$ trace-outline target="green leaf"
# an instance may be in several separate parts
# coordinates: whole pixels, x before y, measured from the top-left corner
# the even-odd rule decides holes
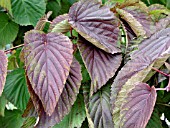
[[[34,117],[30,117],[26,118],[26,119],[21,127],[22,128],[34,128],[34,124],[36,123],[36,118]]]
[[[46,6],[45,1],[43,0],[12,0],[12,10],[14,18],[14,21],[19,24],[22,25],[26,26],[27,25],[31,25],[35,26],[39,19],[45,14]]]
[[[15,70],[14,70],[10,73],[7,75],[6,85],[5,83],[4,93],[7,99],[12,103],[18,108],[22,110],[24,110],[25,109],[29,99],[29,95],[26,83],[25,74],[25,73],[24,69],[19,68]]]
[[[18,33],[19,27],[19,26],[10,19],[7,14],[4,13],[0,13],[0,18],[1,16],[0,21],[0,45],[4,46],[9,43],[12,43],[16,37]]]
[[[11,0],[0,0],[0,6],[8,10],[10,14],[12,14],[11,9]]]
[[[3,128],[20,128],[21,127],[24,120],[22,117],[22,112],[19,110],[15,110],[17,109],[13,110],[5,110],[5,116],[3,117],[0,116],[0,127]]]
[[[4,116],[5,108],[7,101],[4,95],[3,94],[0,98],[0,116]]]
[[[81,127],[82,124],[86,117],[85,108],[83,96],[80,94],[79,94],[76,101],[73,106],[70,113],[66,116],[64,118],[61,122],[53,127],[54,128],[75,128],[75,127],[77,128]]]
[[[161,121],[159,112],[157,108],[155,107],[151,117],[146,127],[147,128],[164,128],[162,126],[162,122]]]

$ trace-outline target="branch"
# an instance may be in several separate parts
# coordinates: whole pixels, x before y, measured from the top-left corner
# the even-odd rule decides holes
[[[7,54],[16,49],[20,47],[23,47],[24,45],[25,44],[20,44],[20,45],[13,47],[4,51],[6,54]]]
[[[170,77],[170,74],[167,74],[153,67],[151,68],[154,70],[167,77]]]

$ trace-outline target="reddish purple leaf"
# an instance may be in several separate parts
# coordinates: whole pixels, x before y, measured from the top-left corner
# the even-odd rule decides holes
[[[45,112],[41,114],[40,120],[37,126],[37,128],[42,128],[43,125],[43,128],[47,128],[51,126],[53,126],[57,123],[58,123],[62,120],[64,116],[70,112],[72,106],[76,99],[77,95],[78,94],[81,83],[82,78],[81,73],[81,69],[80,65],[76,59],[73,59],[73,62],[71,66],[70,73],[66,82],[65,87],[59,99],[53,114],[50,116],[48,116]]]
[[[110,10],[111,9],[105,6],[101,6],[100,3],[99,3],[94,0],[81,0],[81,1],[75,4],[70,8],[69,15],[69,22],[74,29],[82,36],[87,40],[96,46],[105,51],[113,54],[116,53],[121,52],[118,46],[119,29],[118,25],[119,27],[118,21],[114,15]]]
[[[0,96],[1,96],[3,91],[6,79],[7,72],[7,68],[8,62],[6,54],[5,55],[4,51],[0,50]]]
[[[59,16],[58,16],[54,19],[50,25],[49,31],[50,30],[51,31],[55,26],[57,24],[65,20],[68,20],[69,17],[68,14],[64,14]]]
[[[121,122],[120,126],[124,128],[145,128],[150,118],[153,111],[156,100],[157,95],[156,92],[155,87],[149,88],[151,87],[147,84],[143,83],[140,83],[134,86],[136,87],[130,92],[125,100],[126,102],[122,104],[120,115],[120,122]]]
[[[28,76],[26,76],[26,78],[28,90],[30,94],[31,100],[30,99],[25,110],[22,116],[24,117],[31,116],[35,114],[35,117],[38,113],[39,117],[44,111],[41,100],[40,100],[38,96],[34,91],[30,82],[28,78]]]
[[[128,23],[129,23],[129,24],[134,32],[137,36],[142,35],[142,36],[147,35],[145,36],[149,37],[154,33],[156,29],[155,28],[154,23],[148,13],[144,11],[137,7],[133,6],[129,7],[127,7],[123,8],[123,10],[130,14],[133,18],[137,20],[136,22],[139,22],[139,26],[140,24],[141,26],[142,27],[138,28],[134,26],[138,23],[133,22],[135,21],[132,22],[132,19],[129,18],[125,16],[126,15],[122,13],[121,15],[124,20]],[[143,29],[145,33],[141,33],[138,29],[141,29],[142,32],[142,28]]]
[[[112,77],[113,77],[115,73],[119,67],[121,63],[122,58],[121,54],[113,54],[115,55],[106,52],[100,49],[93,45],[89,42],[83,38],[81,36],[78,45],[80,52],[84,61],[85,65],[86,66],[92,80],[91,85],[91,95],[99,89],[104,85],[105,85],[108,80]]]
[[[170,54],[170,50],[169,53],[168,52],[168,50],[170,47],[170,36],[168,36],[170,33],[170,28],[167,28],[155,34],[149,38],[143,41],[140,45],[138,50],[132,54],[131,58],[133,59],[127,62],[127,63],[121,70],[118,74],[114,81],[112,85],[111,99],[111,103],[114,110],[115,106],[115,102],[118,95],[123,86],[132,76],[136,75],[136,74],[144,69],[145,69],[150,65],[157,59],[161,57],[164,52],[167,52],[168,54]]]
[[[25,63],[28,77],[32,87],[35,92],[39,97],[40,101],[41,100],[46,113],[50,116],[52,114],[55,108],[60,96],[62,92],[67,78],[69,74],[70,66],[72,62],[73,57],[72,52],[73,54],[72,44],[68,37],[65,36],[61,34],[54,33],[50,33],[46,34],[40,31],[34,30],[27,32],[24,39],[25,41],[24,53],[25,57]]]

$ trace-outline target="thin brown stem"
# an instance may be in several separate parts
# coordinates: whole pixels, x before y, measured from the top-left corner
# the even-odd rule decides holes
[[[167,74],[153,67],[151,68],[154,70],[167,77],[170,77],[170,74]]]
[[[170,105],[169,104],[157,103],[156,104],[164,106],[170,107]]]
[[[13,47],[4,51],[6,54],[7,54],[16,49],[24,46],[24,44],[20,44],[20,45]]]

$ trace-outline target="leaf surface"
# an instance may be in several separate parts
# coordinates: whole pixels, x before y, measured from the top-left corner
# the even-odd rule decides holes
[[[0,21],[0,45],[5,45],[13,42],[16,37],[18,33],[19,27],[19,26],[10,19],[7,14],[3,13],[0,13],[0,18],[1,16]]]
[[[58,16],[54,19],[53,20],[51,24],[50,25],[49,31],[50,30],[51,32],[53,28],[54,29],[55,26],[60,23],[67,20],[67,22],[69,17],[68,14],[64,14],[59,16]]]
[[[148,13],[144,11],[137,7],[133,6],[129,7],[128,7],[121,9],[117,9],[117,10],[121,17],[123,19],[127,22],[137,36],[145,36],[150,37],[153,33],[154,32],[155,32],[154,22],[152,22],[152,20]]]
[[[4,93],[7,99],[18,108],[22,110],[24,110],[25,109],[28,102],[30,96],[29,95],[26,83],[25,74],[25,70],[21,68],[17,69],[16,69],[11,72],[7,75],[6,84],[5,83]]]
[[[6,104],[7,104],[7,100],[4,95],[1,95],[0,100],[0,116],[4,117]]]
[[[135,87],[134,84],[142,82],[146,82],[153,76],[155,72],[151,70],[153,66],[158,69],[163,65],[165,61],[169,58],[170,54],[170,37],[166,35],[168,35],[170,31],[169,32],[169,28],[161,31],[155,34],[149,38],[143,41],[139,46],[139,50],[138,50],[131,55],[131,60],[127,62],[127,63],[121,70],[118,74],[114,81],[112,85],[111,99],[111,103],[113,108],[113,119],[115,124],[119,126],[120,122],[120,109],[128,94],[130,90],[131,90]]]
[[[116,53],[120,52],[120,50],[118,47],[118,38],[119,36],[118,21],[114,15],[107,6],[102,6],[94,0],[90,0],[84,1],[86,0],[81,0],[81,1],[75,4],[70,8],[69,15],[69,22],[74,29],[82,36],[87,40],[96,46],[105,51],[113,54]]]
[[[21,116],[22,114],[23,113],[19,110],[6,110],[5,112],[5,116],[3,117],[0,116],[0,127],[3,128],[20,128],[21,127],[24,120]]]
[[[0,6],[8,10],[10,14],[12,13],[11,10],[11,0],[0,0]]]
[[[54,128],[73,128],[77,127],[75,128],[80,128],[82,124],[86,117],[85,108],[84,102],[83,100],[83,96],[81,95],[79,95],[78,94],[77,99],[72,108],[69,114],[65,116],[63,120],[58,124],[53,127]]]
[[[19,24],[22,25],[26,26],[27,25],[31,25],[35,26],[39,19],[45,14],[46,6],[45,1],[43,0],[39,1],[39,0],[12,0],[12,12],[14,17],[14,21]]]
[[[106,52],[98,48],[89,42],[84,39],[85,38],[80,37],[79,41],[78,42],[78,46],[84,62],[87,69],[90,75],[92,80],[91,85],[91,94],[92,94],[102,87],[102,86],[106,84],[106,83],[110,78],[114,76],[115,73],[119,67],[121,63],[122,58],[121,54],[113,54],[115,55]]]
[[[148,123],[146,127],[147,128],[163,128],[162,125],[162,123],[160,118],[160,114],[157,108],[154,108],[154,110]]]
[[[80,87],[82,78],[81,73],[81,69],[80,65],[76,59],[74,59],[72,64],[71,66],[70,73],[66,82],[65,86],[56,106],[54,112],[51,116],[46,115],[48,114],[43,113],[37,126],[41,128],[42,126],[45,127],[53,126],[57,123],[58,123],[62,120],[64,116],[70,112],[71,108],[75,101]]]
[[[90,97],[89,101],[86,101],[87,112],[89,115],[89,117],[92,122],[91,121],[92,125],[90,125],[95,127],[93,128],[112,128],[114,127],[112,119],[112,116],[110,108],[111,107],[110,104],[110,85],[105,85],[105,86],[100,89],[102,90],[100,90],[91,97]]]
[[[0,61],[1,59],[0,64],[0,96],[1,96],[5,85],[7,72],[7,68],[8,62],[7,57],[3,51],[1,49],[0,52]]]
[[[25,41],[25,45],[24,49],[25,53],[25,63],[28,77],[32,87],[35,92],[39,97],[42,102],[44,108],[48,115],[52,115],[60,96],[62,92],[67,78],[69,74],[70,66],[72,62],[73,57],[72,52],[73,54],[72,44],[68,37],[65,36],[61,34],[54,33],[50,33],[46,34],[40,31],[33,30],[28,32],[27,32],[24,39]]]
[[[147,84],[143,83],[138,83],[140,84],[136,84],[134,89],[129,92],[128,95],[122,105],[120,115],[120,126],[123,128],[127,128],[131,127],[136,128],[142,128],[146,127],[147,124],[150,118],[153,111],[157,96],[156,91],[154,87],[150,88],[151,87]]]

